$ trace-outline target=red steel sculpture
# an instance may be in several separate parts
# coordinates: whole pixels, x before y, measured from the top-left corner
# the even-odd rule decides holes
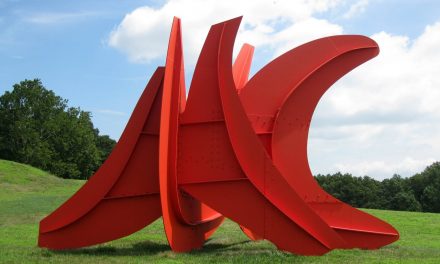
[[[249,238],[269,240],[282,250],[303,255],[321,255],[331,250],[352,248],[375,249],[396,241],[399,237],[398,232],[388,223],[344,203],[325,192],[312,177],[307,158],[307,140],[312,115],[320,98],[333,83],[354,68],[377,55],[379,51],[378,45],[367,37],[355,35],[332,36],[312,41],[291,50],[272,61],[248,80],[254,48],[245,43],[232,65],[233,44],[241,19],[236,18],[212,26],[207,37],[196,66],[189,94],[186,100],[180,20],[175,17],[172,27],[165,67],[158,67],[143,92],[119,141],[106,161],[89,181],[67,201],[40,223],[38,246],[53,249],[64,249],[90,246],[126,236],[143,228],[162,216],[167,238],[173,251],[184,252],[200,248],[222,223],[224,216],[237,222]]]

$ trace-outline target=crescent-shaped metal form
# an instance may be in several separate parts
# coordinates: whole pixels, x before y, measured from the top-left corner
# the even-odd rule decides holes
[[[376,56],[379,51],[377,44],[367,37],[352,35],[345,35],[323,38],[307,43],[288,52],[277,58],[262,69],[249,81],[240,94],[241,100],[252,123],[255,131],[266,144],[272,155],[273,162],[289,183],[296,191],[327,223],[348,240],[351,247],[368,248],[377,248],[395,240],[397,232],[392,226],[372,216],[343,203],[322,190],[314,179],[308,165],[307,152],[307,142],[309,127],[313,112],[320,98],[331,85],[351,70],[366,61]],[[272,90],[265,89],[270,83]],[[268,102],[267,97],[273,98]]]
[[[272,158],[276,167],[281,171],[292,187],[320,216],[330,226],[334,229],[348,242],[351,247],[362,248],[378,248],[395,240],[397,231],[390,225],[368,214],[354,208],[338,200],[325,192],[315,181],[308,165],[307,152],[307,143],[308,133],[313,112],[319,100],[323,94],[331,85],[348,72],[359,65],[377,55],[379,51],[377,44],[368,38],[360,36],[336,36],[329,38],[321,39],[319,44],[309,48],[312,55],[316,50],[318,45],[321,49],[326,46],[334,49],[333,56],[327,60],[314,61],[309,64],[314,64],[314,70],[298,82],[291,82],[291,89],[275,117],[272,140]],[[287,160],[284,155],[293,151],[294,149],[295,156]],[[293,174],[291,168],[296,168]]]
[[[93,245],[126,236],[141,229],[161,216],[161,207],[157,174],[158,166],[159,121],[163,78],[165,68],[158,68],[154,74],[140,98],[120,139],[109,157],[90,180],[68,200],[56,210],[40,222],[38,246],[56,249],[76,248]]]
[[[197,63],[187,99],[185,85],[181,26],[178,17],[173,20],[165,66],[155,72],[143,93],[118,143],[107,160],[90,180],[66,202],[40,223],[39,246],[55,249],[76,248],[101,243],[128,235],[140,229],[162,216],[166,236],[173,251],[184,252],[200,248],[227,217],[238,223],[245,234],[252,240],[265,239],[275,244],[279,249],[301,255],[321,255],[335,248],[352,248],[375,249],[396,241],[399,237],[397,230],[387,223],[338,200],[322,190],[312,176],[307,160],[307,144],[310,121],[320,98],[331,85],[354,68],[377,55],[379,51],[377,44],[367,37],[351,35],[327,37],[310,42],[289,51],[272,61],[248,81],[254,49],[249,43],[244,45],[232,64],[232,51],[241,16],[212,26],[209,32]]]

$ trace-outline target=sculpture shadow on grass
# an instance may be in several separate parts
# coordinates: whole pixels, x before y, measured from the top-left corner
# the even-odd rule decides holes
[[[169,251],[171,250],[170,246],[165,243],[161,243],[150,241],[144,241],[122,247],[110,246],[112,245],[88,248],[76,249],[71,250],[51,251],[53,254],[68,255],[79,255],[102,256],[145,256],[158,254],[162,252]]]
[[[145,241],[136,243],[122,247],[110,246],[112,245],[88,248],[68,250],[54,251],[49,251],[53,254],[66,255],[77,255],[100,256],[150,256],[158,254],[167,252],[171,252],[170,246],[166,243],[162,243],[150,241]],[[209,252],[226,250],[227,251],[231,251],[244,250],[240,247],[234,247],[250,242],[249,240],[245,240],[237,242],[228,244],[218,243],[208,243],[203,246],[203,248],[189,252],[188,253],[192,255],[209,254]]]

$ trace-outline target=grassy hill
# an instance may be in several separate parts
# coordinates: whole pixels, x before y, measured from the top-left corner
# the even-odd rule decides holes
[[[296,256],[278,251],[268,242],[250,242],[240,231],[237,225],[231,221],[226,221],[219,230],[205,245],[205,249],[183,254],[177,254],[170,251],[160,219],[146,228],[128,237],[102,245],[78,250],[57,252],[38,248],[36,244],[38,233],[38,224],[39,220],[56,208],[82,185],[85,181],[69,180],[64,180],[29,166],[8,161],[0,160],[0,263],[31,263],[38,262],[65,263],[203,263],[207,262],[216,263],[286,263],[354,263],[440,263],[440,214],[418,213],[372,210],[365,210],[389,222],[399,230],[401,238],[398,242],[381,249],[373,251],[353,250],[335,250],[322,257],[310,257]]]

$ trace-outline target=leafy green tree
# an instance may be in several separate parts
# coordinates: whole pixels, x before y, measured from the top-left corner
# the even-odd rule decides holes
[[[102,142],[91,121],[90,113],[77,108],[67,106],[68,101],[56,96],[54,92],[46,89],[38,79],[26,80],[14,85],[12,91],[8,91],[0,97],[0,158],[12,160],[32,165],[49,171],[64,178],[71,178],[86,179],[98,168],[111,145],[111,139],[107,138]],[[103,146],[103,151],[99,148]]]
[[[411,192],[400,191],[392,197],[388,204],[388,208],[386,209],[405,211],[421,211],[422,208],[421,205],[416,199],[413,193]]]
[[[424,211],[429,212],[440,212],[440,190],[433,185],[428,185],[424,190],[421,199]]]
[[[424,174],[418,173],[408,179],[408,182],[410,187],[414,194],[415,198],[420,202],[425,188],[430,184],[428,177],[427,178]]]
[[[97,129],[95,129],[96,137],[97,141],[96,144],[100,153],[100,163],[103,163],[107,158],[113,149],[116,143],[115,140],[111,139],[108,135],[99,135],[99,130]]]
[[[380,207],[381,203],[379,195],[380,189],[380,182],[377,181],[367,176],[363,177],[354,177],[350,174],[346,174],[336,173],[337,174],[322,176],[324,175],[318,175],[315,177],[319,184],[329,193],[340,200],[356,207],[369,208],[376,208]]]
[[[46,121],[54,118],[62,113],[66,106],[66,101],[57,96],[51,91],[44,89],[39,80],[25,81],[15,85],[12,92],[6,92],[0,99],[0,157],[9,159],[42,167],[46,167],[51,155],[50,146],[46,140],[40,140],[50,136],[50,131],[42,124]]]
[[[403,178],[399,175],[394,174],[391,178],[387,179],[384,179],[381,184],[382,190],[381,189],[381,194],[384,199],[384,202],[383,207],[388,209],[389,207],[390,209],[390,204],[393,197],[397,194],[401,192],[405,192],[405,183]]]
[[[382,191],[381,195],[383,200],[382,209],[401,210],[419,211],[420,204],[415,197],[413,192],[410,187],[408,179],[395,174],[392,178],[386,179],[381,182]],[[418,203],[411,204],[415,201]]]
[[[440,162],[436,162],[431,165],[427,167],[424,171],[410,178],[410,184],[415,193],[422,205],[423,211],[430,212],[440,212]]]

